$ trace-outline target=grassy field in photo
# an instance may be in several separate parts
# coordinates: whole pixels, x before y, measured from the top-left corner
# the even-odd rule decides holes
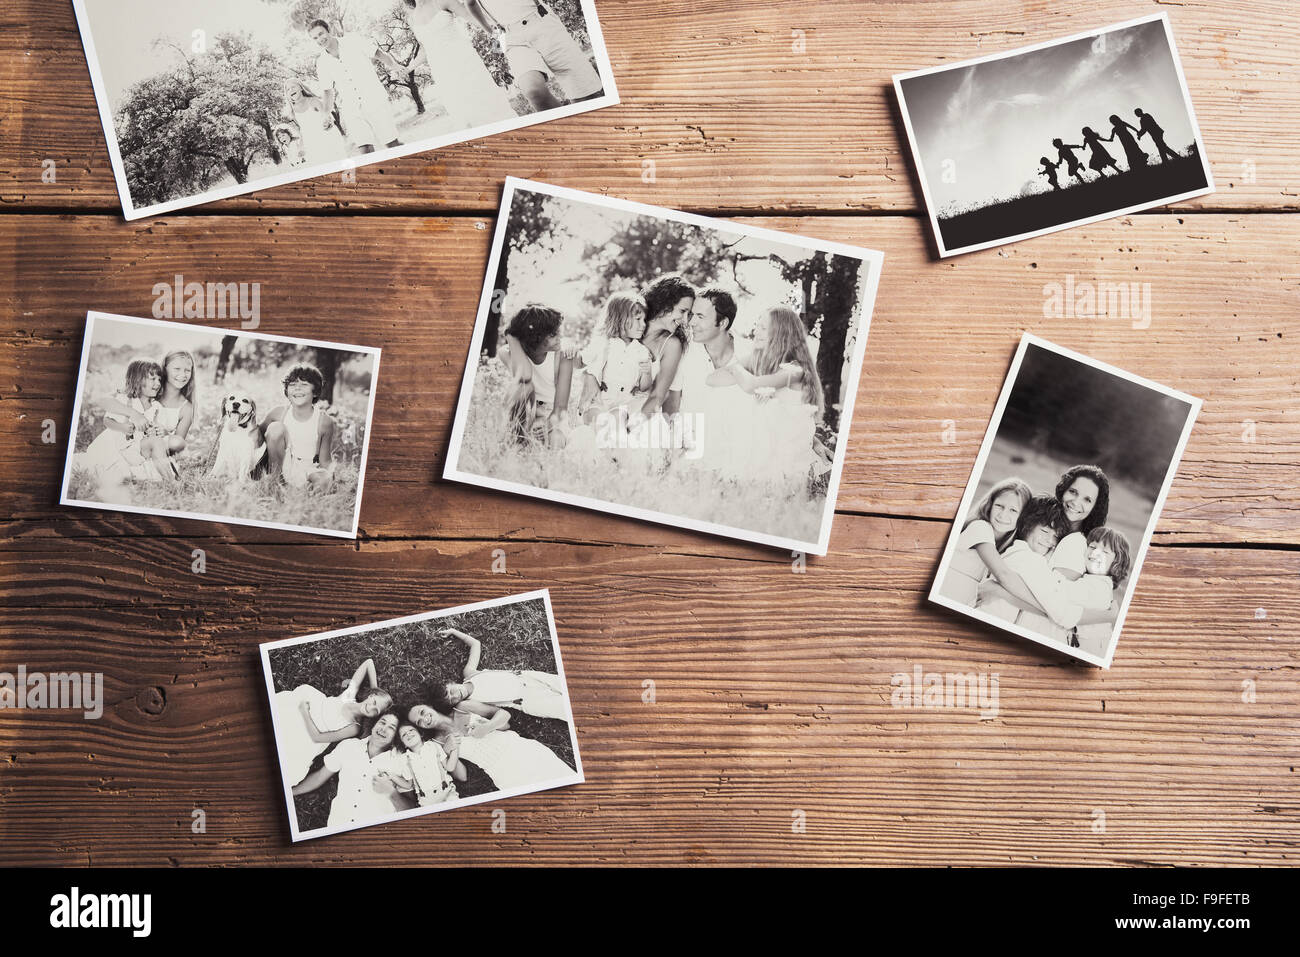
[[[513,442],[507,427],[506,396],[508,375],[500,360],[482,358],[478,367],[457,466],[463,472],[555,492],[567,493],[624,506],[636,507],[739,529],[810,542],[818,540],[825,504],[825,493],[810,494],[804,485],[756,481],[741,483],[719,479],[714,473],[696,467],[683,456],[647,450],[616,450],[574,446],[562,449]]]

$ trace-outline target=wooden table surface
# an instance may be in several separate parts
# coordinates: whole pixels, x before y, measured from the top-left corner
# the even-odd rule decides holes
[[[623,101],[618,107],[358,170],[354,186],[329,176],[134,224],[123,221],[70,3],[8,0],[0,13],[0,422],[1,671],[103,671],[107,704],[100,721],[67,711],[0,711],[0,864],[997,864],[1242,865],[1295,863],[1300,844],[1300,399],[1300,82],[1300,29],[1291,0],[1063,3],[704,0],[599,0],[599,12]],[[503,178],[510,174],[879,249],[886,255],[828,556],[797,574],[787,553],[439,481]],[[57,506],[85,311],[151,315],[154,283],[187,280],[262,283],[262,332],[382,346],[384,353],[358,541]],[[259,643],[540,588],[551,589],[588,783],[291,846],[256,648]],[[1165,508],[1111,670],[1092,669],[928,605],[924,597],[1018,338],[1024,329],[1205,399]],[[935,259],[889,84],[893,73],[1003,50],[1159,11],[1169,13],[1218,188],[1202,199],[941,262]],[[1153,322],[1044,318],[1045,283],[1086,280],[1150,282]],[[891,675],[922,670],[998,674],[1000,713],[890,707]],[[207,574],[191,573],[192,549],[207,551]],[[492,808],[507,810],[506,833],[492,833]],[[507,573],[491,573],[493,549],[506,550]],[[57,422],[58,443],[42,442],[44,420]],[[57,183],[42,183],[43,161],[54,160]],[[206,811],[206,832],[192,831],[194,808]]]

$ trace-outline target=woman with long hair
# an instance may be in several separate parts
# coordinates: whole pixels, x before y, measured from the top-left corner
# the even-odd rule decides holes
[[[312,685],[304,683],[291,690],[276,692],[274,703],[281,761],[285,775],[295,784],[305,777],[316,757],[334,743],[360,735],[364,721],[378,717],[392,706],[392,695],[377,686],[377,677],[373,659],[362,661],[339,695],[329,696]],[[360,690],[368,680],[370,688],[363,696]]]
[[[658,277],[644,289],[641,297],[645,305],[646,321],[641,341],[651,355],[651,391],[639,410],[645,417],[660,411],[668,415],[678,412],[681,395],[681,361],[688,343],[687,327],[697,291],[677,273]]]

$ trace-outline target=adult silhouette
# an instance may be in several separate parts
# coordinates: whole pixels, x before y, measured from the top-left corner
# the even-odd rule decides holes
[[[1178,155],[1166,145],[1164,138],[1164,131],[1150,114],[1145,112],[1140,108],[1135,108],[1134,113],[1139,119],[1140,135],[1144,134],[1150,136],[1158,151],[1162,163],[1177,159]]]
[[[1140,130],[1124,121],[1117,115],[1112,114],[1109,118],[1113,131],[1111,140],[1117,139],[1124,149],[1129,170],[1147,166],[1148,158],[1144,151],[1140,149],[1136,139],[1140,134]]]

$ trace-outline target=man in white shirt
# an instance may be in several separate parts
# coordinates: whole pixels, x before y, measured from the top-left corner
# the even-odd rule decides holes
[[[309,36],[323,49],[316,62],[317,75],[324,94],[325,129],[331,124],[334,107],[338,106],[349,142],[362,153],[374,152],[379,146],[390,147],[400,145],[388,91],[375,72],[372,60],[376,57],[390,69],[401,74],[408,69],[372,41],[355,34],[335,36],[325,20],[315,20],[308,27]]]
[[[536,0],[464,0],[467,13],[489,33],[501,35],[501,44],[516,83],[537,111],[552,109],[563,105],[548,88],[547,79],[553,78],[571,102],[595,98],[603,92],[603,84],[586,53],[553,12]]]

